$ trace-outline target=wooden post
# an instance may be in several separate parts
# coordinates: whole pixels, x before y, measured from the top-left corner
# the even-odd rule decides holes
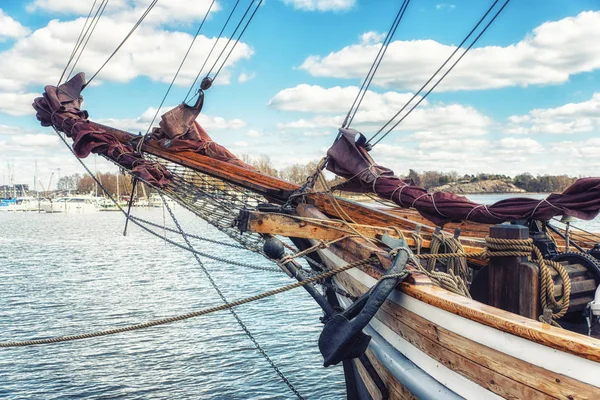
[[[511,312],[518,314],[522,311],[520,303],[526,303],[530,294],[536,291],[530,291],[527,293],[522,293],[522,287],[528,283],[521,284],[521,271],[525,281],[528,275],[525,271],[531,269],[528,267],[522,272],[521,264],[528,260],[524,257],[491,257],[489,264],[489,305]],[[495,225],[490,228],[490,238],[515,239],[526,239],[530,236],[527,228],[519,225]]]

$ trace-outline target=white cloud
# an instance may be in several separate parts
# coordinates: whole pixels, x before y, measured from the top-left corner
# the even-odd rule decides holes
[[[444,3],[439,3],[441,4],[436,4],[436,6],[435,6],[437,10],[452,10],[456,8],[456,6],[452,4]]]
[[[257,130],[252,129],[247,132],[246,131],[246,136],[254,138],[262,137],[263,135],[263,133],[262,132]]]
[[[600,69],[600,21],[600,12],[587,11],[576,16],[542,24],[518,43],[507,46],[487,46],[472,49],[439,86],[437,91],[464,90],[564,83],[574,74]],[[387,53],[374,79],[374,84],[404,90],[409,89],[413,90],[421,86],[456,47],[429,40],[397,41],[391,43]],[[380,44],[354,44],[324,56],[309,56],[299,67],[315,76],[359,79],[366,75],[379,48]]]
[[[239,75],[238,80],[239,83],[244,83],[253,79],[256,77],[256,73],[252,73],[248,74],[244,72],[243,72]]]
[[[274,108],[281,110],[333,114],[338,115],[318,115],[311,118],[304,118],[276,125],[280,129],[293,129],[316,130],[322,128],[336,129],[341,126],[347,111],[351,105],[358,90],[356,87],[334,87],[329,89],[318,86],[299,85],[294,88],[282,90],[270,100],[269,105]],[[472,108],[458,104],[441,104],[431,105],[425,100],[420,107],[415,109],[399,126],[397,130],[410,131],[415,131],[415,139],[431,140],[454,136],[478,136],[486,134],[492,123],[491,119]],[[412,95],[408,93],[387,92],[382,94],[369,91],[366,96],[353,122],[353,126],[359,129],[376,129],[382,126],[395,114],[400,110]],[[407,110],[399,115],[404,116]]]
[[[150,107],[140,116],[136,118],[114,119],[99,119],[94,121],[99,123],[127,131],[132,132],[146,132],[157,110],[155,107]],[[215,117],[206,115],[201,113],[197,120],[204,129],[210,134],[212,130],[225,129],[236,130],[244,127],[248,124],[242,120],[237,118],[229,120],[221,117]],[[160,116],[174,107],[162,107],[156,119],[152,125],[157,127],[160,120]]]
[[[144,21],[144,24],[151,23],[166,23],[171,24],[176,23],[187,22],[202,19],[210,7],[212,0],[198,0],[194,2],[194,6],[190,7],[188,0],[171,0],[164,2],[158,2],[153,8]],[[35,0],[27,6],[27,11],[34,12],[44,11],[55,14],[70,15],[87,16],[95,0],[80,0],[76,1],[68,0]],[[104,14],[110,16],[128,20],[134,23],[145,11],[153,0],[112,0],[107,3]],[[211,14],[220,10],[221,7],[217,1],[211,9]],[[101,3],[97,0],[92,17]]]
[[[384,33],[379,33],[374,31],[370,31],[360,35],[360,43],[363,45],[368,45],[372,44],[381,43],[386,36],[386,34]]]
[[[28,36],[17,40],[13,47],[0,53],[3,61],[0,65],[0,90],[7,92],[24,91],[29,85],[54,83],[60,76],[86,18],[80,17],[70,21],[53,20]],[[145,21],[129,39],[117,54],[99,75],[98,80],[124,83],[142,75],[155,81],[170,82],[192,40],[192,35],[180,31],[163,29],[157,21]],[[100,20],[77,66],[76,71],[86,71],[89,76],[97,70],[126,35],[139,15],[134,15],[132,9],[103,16]],[[196,40],[195,44],[176,82],[180,86],[190,85],[216,39],[200,35]],[[226,83],[230,74],[229,68],[241,60],[251,57],[253,51],[246,43],[240,42],[235,48],[219,78],[218,83]],[[170,11],[165,14],[161,14],[160,18],[174,18],[168,22],[180,21],[184,18],[196,18],[195,10],[185,15],[184,2],[167,2]],[[227,42],[227,38],[221,38],[208,62],[211,65]],[[153,13],[161,13],[161,10],[153,10]],[[194,10],[203,8],[194,6]]]
[[[40,97],[38,93],[0,93],[0,112],[14,116],[34,115],[35,112],[32,106],[33,101],[36,97]]]
[[[355,4],[357,0],[283,0],[285,4],[291,5],[296,9],[307,11],[346,11],[351,9]]]
[[[508,118],[509,122],[506,128],[505,132],[509,134],[530,134],[534,133],[547,134],[569,134],[585,132],[591,132],[600,127],[600,93],[595,93],[590,100],[578,103],[569,103],[556,108],[540,109],[535,109],[524,115],[516,115]]]
[[[329,136],[333,134],[335,132],[329,131],[305,131],[301,133],[303,134],[301,135],[309,137],[314,137]]]
[[[26,36],[30,31],[29,29],[23,26],[17,21],[8,15],[0,8],[0,41],[2,41],[6,38],[18,38]]]
[[[269,101],[268,105],[275,109],[289,111],[297,111],[319,113],[347,113],[351,106],[358,92],[359,88],[355,86],[343,87],[338,86],[326,88],[316,85],[301,84],[293,88],[288,88],[280,91]],[[380,112],[386,115],[393,111],[395,114],[412,97],[411,93],[388,92],[380,94],[368,90],[362,102],[359,110],[373,112]],[[427,100],[423,100],[422,105],[428,105]],[[414,101],[418,101],[421,97],[417,97]]]
[[[43,133],[37,134],[23,134],[11,136],[10,140],[7,141],[7,144],[12,145],[20,145],[24,146],[28,148],[35,147],[46,147],[53,146],[59,144],[59,138],[53,134]]]

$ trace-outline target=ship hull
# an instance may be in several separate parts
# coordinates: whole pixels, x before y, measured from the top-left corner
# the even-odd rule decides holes
[[[546,325],[539,324],[540,331],[530,333],[540,336],[538,340],[531,340],[510,332],[512,325],[496,326],[492,315],[488,324],[478,322],[428,303],[396,288],[364,331],[372,337],[367,354],[391,398],[446,399],[456,398],[477,399],[540,399],[544,398],[589,399],[600,398],[600,363],[595,361],[542,344],[544,330],[557,330]],[[363,270],[353,269],[337,275],[334,279],[336,286],[354,296],[364,293],[378,281]],[[353,361],[357,371],[355,375],[367,389],[370,398],[382,398],[382,393],[359,359]],[[319,251],[320,258],[331,269],[348,263],[328,248]],[[491,307],[469,299],[456,299],[469,308],[487,313]],[[526,319],[515,314],[503,312],[503,317],[512,318],[517,326]],[[350,304],[348,298],[337,295],[339,303],[346,308]],[[535,321],[528,321],[521,328],[525,333]]]

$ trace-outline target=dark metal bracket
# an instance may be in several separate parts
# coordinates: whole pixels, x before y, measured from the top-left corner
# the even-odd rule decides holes
[[[398,274],[403,270],[409,258],[410,251],[399,251],[392,264],[378,283],[351,305],[342,313],[335,314],[327,322],[319,339],[319,348],[324,358],[324,367],[337,364],[342,361],[359,357],[365,352],[371,338],[362,332],[363,328],[370,322],[397,284],[399,280],[384,277]]]

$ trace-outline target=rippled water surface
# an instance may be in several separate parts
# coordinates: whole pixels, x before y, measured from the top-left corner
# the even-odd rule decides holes
[[[0,342],[83,333],[165,317],[217,305],[221,302],[191,255],[130,225],[127,237],[122,236],[124,217],[119,213],[72,215],[25,213],[0,213]],[[281,399],[294,397],[244,334],[227,310],[177,323],[113,336],[52,345],[0,350],[0,398],[31,399],[107,398]],[[305,397],[315,399],[338,399],[346,397],[341,367],[323,368],[317,345],[320,310],[302,288],[239,307],[238,314],[278,366]],[[291,283],[285,274],[252,270],[205,260],[205,264],[230,301]],[[274,266],[261,257],[242,250],[195,241],[195,248],[256,265]],[[187,232],[231,242],[227,237],[178,207],[177,213]],[[136,209],[134,215],[162,224],[162,209]],[[168,233],[170,239],[180,239],[174,234]]]

